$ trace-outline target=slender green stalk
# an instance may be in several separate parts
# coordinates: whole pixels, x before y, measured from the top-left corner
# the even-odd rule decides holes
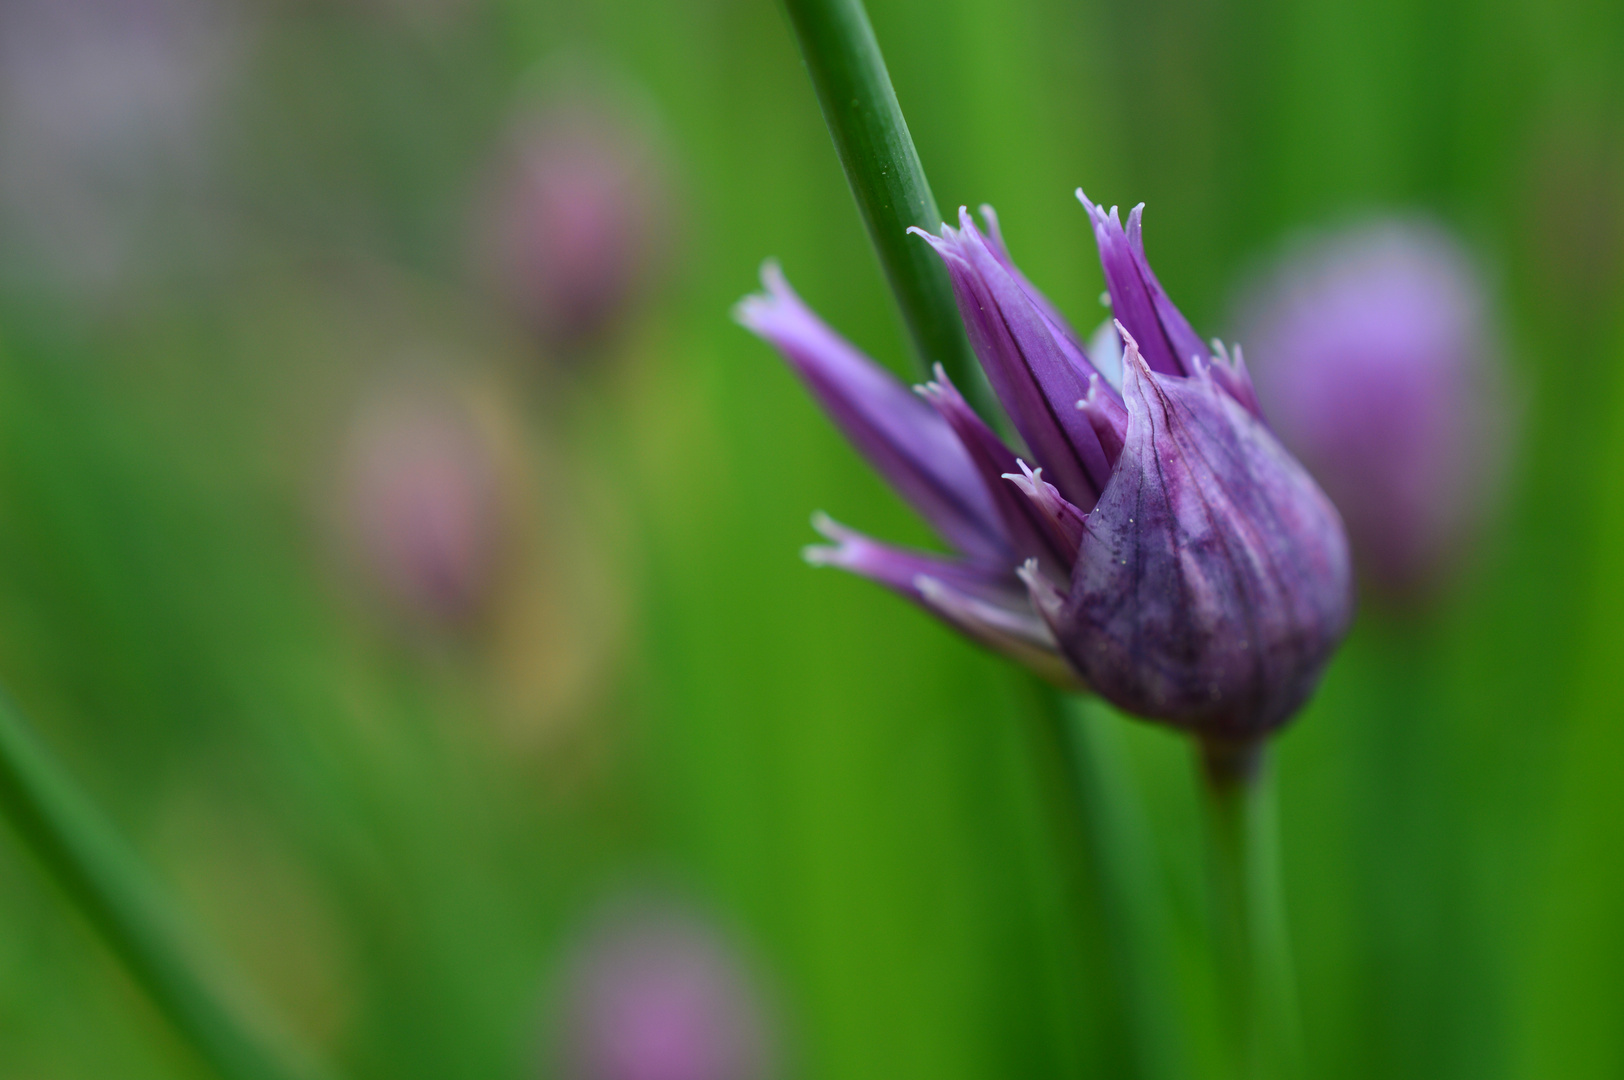
[[[0,807],[17,832],[172,1023],[226,1080],[291,1080],[308,1074],[286,1068],[232,1016],[201,978],[183,946],[183,937],[138,862],[23,721],[8,698],[0,693]]]
[[[882,56],[861,0],[784,0],[846,176],[916,349],[920,373],[928,374],[931,363],[940,363],[965,394],[977,394],[983,382],[962,329],[946,270],[927,244],[905,232],[913,225],[933,232],[943,222],[904,120]]]
[[[1298,1020],[1280,875],[1274,783],[1262,744],[1233,745],[1208,742],[1202,747],[1218,959],[1234,1076],[1239,1080],[1293,1080],[1299,1073]]]
[[[1121,727],[1124,721],[1097,699],[1066,699],[1051,691],[1059,721],[1065,726],[1071,769],[1079,790],[1096,877],[1111,930],[1113,961],[1125,1004],[1136,1074],[1144,1080],[1188,1080],[1193,1074],[1182,998],[1177,989],[1178,977],[1172,914],[1160,875],[1153,836],[1134,777]]]

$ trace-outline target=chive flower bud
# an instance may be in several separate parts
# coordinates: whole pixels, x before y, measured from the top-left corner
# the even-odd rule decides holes
[[[515,123],[504,160],[488,199],[479,243],[486,272],[503,301],[553,354],[567,359],[598,346],[614,335],[646,290],[661,247],[661,186],[649,139],[605,97],[576,91],[559,94]]]
[[[1285,722],[1310,694],[1351,616],[1348,547],[1336,509],[1265,425],[1241,353],[1204,344],[1164,292],[1144,256],[1140,206],[1123,222],[1079,194],[1094,226],[1122,350],[1119,362],[1098,366],[1057,309],[1016,269],[988,207],[985,233],[962,208],[959,227],[919,234],[944,259],[976,358],[1024,449],[1014,451],[966,403],[941,369],[915,395],[827,327],[796,297],[773,264],[764,269],[765,292],[740,303],[737,319],[778,348],[844,433],[955,550],[952,556],[895,548],[819,516],[814,524],[833,543],[808,549],[809,562],[846,568],[904,594],[961,631],[1065,686],[1091,689],[1129,712],[1227,742],[1248,743]]]
[[[211,253],[193,241],[222,231],[205,209],[217,205],[219,123],[244,62],[247,29],[239,5],[190,0],[8,0],[0,6],[0,275],[23,282],[64,286],[94,299],[115,298],[125,286],[159,281],[185,257]]]
[[[356,565],[378,592],[402,613],[429,625],[453,625],[478,616],[489,597],[501,539],[499,468],[489,441],[465,405],[447,391],[416,388],[381,395],[362,409],[350,433],[343,462],[340,513]]]
[[[580,944],[564,972],[554,1006],[550,1075],[563,1080],[771,1080],[773,1061],[763,1003],[739,957],[715,929],[680,908],[647,904],[611,914]]]
[[[1344,516],[1364,583],[1390,599],[1420,599],[1447,576],[1500,477],[1507,429],[1496,364],[1499,350],[1485,319],[1485,289],[1472,263],[1450,236],[1435,225],[1384,219],[1321,239],[1286,256],[1243,302],[1240,323],[1258,374],[1259,391],[1282,438],[1318,479]]]

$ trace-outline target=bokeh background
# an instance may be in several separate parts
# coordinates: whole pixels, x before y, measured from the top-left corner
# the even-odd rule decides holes
[[[0,5],[0,679],[144,857],[250,1006],[355,1079],[550,1076],[546,1012],[573,945],[614,898],[658,892],[704,914],[746,962],[772,1016],[779,1076],[884,1080],[1128,1076],[1096,888],[1018,677],[872,586],[798,560],[815,507],[889,538],[927,539],[764,347],[727,318],[773,255],[809,301],[870,352],[903,371],[907,350],[780,9],[765,0],[5,0]],[[1517,417],[1502,500],[1446,586],[1424,606],[1368,603],[1320,695],[1280,744],[1286,888],[1314,1077],[1602,1078],[1624,1075],[1624,136],[1624,7],[1580,0],[1000,0],[874,0],[870,12],[940,204],[993,202],[1022,267],[1085,329],[1099,321],[1101,278],[1075,185],[1107,204],[1146,201],[1149,252],[1167,289],[1205,334],[1225,331],[1239,284],[1294,234],[1385,210],[1426,212],[1453,228],[1487,269]],[[611,100],[654,187],[644,282],[607,331],[585,345],[537,332],[492,283],[480,253],[515,124],[569,79]],[[12,1080],[206,1075],[7,830],[0,834],[0,1076]],[[389,422],[427,424],[453,461],[443,485],[477,524],[443,539],[455,573],[404,604],[365,538],[389,534],[390,497],[356,494],[394,450],[355,447]],[[1127,731],[1176,917],[1194,939],[1201,919],[1196,795],[1183,743],[1137,725]]]

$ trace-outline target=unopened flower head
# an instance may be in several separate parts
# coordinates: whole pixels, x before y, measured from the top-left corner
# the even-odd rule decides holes
[[[844,432],[955,551],[947,556],[887,546],[821,517],[814,523],[833,543],[807,551],[813,563],[841,566],[892,587],[982,643],[1008,654],[1060,684],[1092,689],[1127,711],[1224,740],[1247,742],[1283,723],[1306,700],[1349,620],[1351,600],[1347,545],[1335,508],[1265,426],[1240,352],[1203,344],[1161,288],[1144,255],[1139,207],[1126,222],[1085,199],[1104,266],[1121,354],[1098,365],[1055,307],[1015,268],[989,208],[984,232],[966,211],[936,236],[915,230],[945,260],[975,355],[1025,449],[1012,450],[965,401],[943,371],[913,394],[827,327],[793,294],[774,265],[763,271],[767,293],[745,299],[737,318],[780,350]]]
[[[205,208],[218,206],[220,120],[246,62],[249,28],[243,4],[206,0],[8,0],[0,5],[0,273],[64,285],[92,297],[117,294],[124,284],[160,280],[174,258],[210,254],[206,238],[222,231]]]
[[[1365,582],[1392,598],[1419,597],[1444,578],[1500,477],[1508,426],[1497,376],[1498,347],[1486,323],[1484,289],[1473,265],[1451,238],[1435,225],[1387,219],[1323,239],[1288,255],[1244,302],[1240,323],[1258,374],[1259,391],[1283,440],[1318,478],[1343,514]]]
[[[568,356],[610,338],[645,290],[662,245],[662,185],[650,138],[608,94],[572,87],[560,90],[541,107],[515,123],[504,166],[488,205],[481,241],[486,270],[505,301],[552,352]]]
[[[362,411],[350,435],[343,470],[340,511],[355,560],[377,588],[398,610],[432,624],[454,624],[478,614],[488,597],[500,545],[501,515],[498,468],[490,442],[463,401],[445,389],[417,387],[382,394]]]
[[[772,1051],[762,999],[740,959],[716,929],[677,906],[645,902],[610,913],[581,945],[565,971],[555,1001],[551,1075],[563,1080],[772,1080]]]

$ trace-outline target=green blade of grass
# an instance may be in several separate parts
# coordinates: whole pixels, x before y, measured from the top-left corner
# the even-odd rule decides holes
[[[0,807],[17,833],[174,1026],[225,1080],[311,1080],[312,1069],[293,1067],[238,1020],[200,973],[175,920],[140,863],[23,720],[10,699],[0,692]]]

